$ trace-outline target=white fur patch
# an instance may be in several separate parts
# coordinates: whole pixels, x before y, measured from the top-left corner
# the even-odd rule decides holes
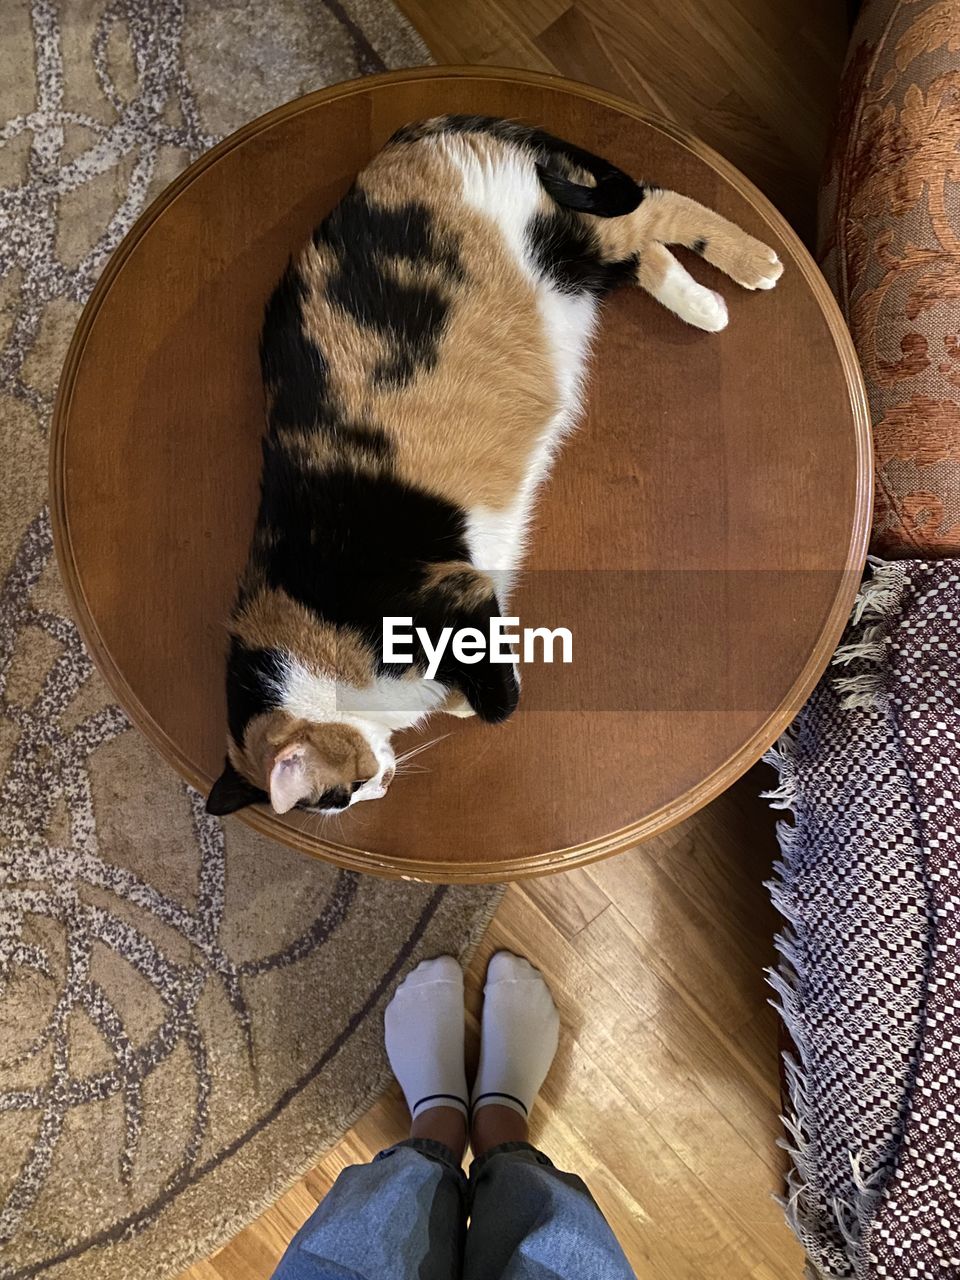
[[[492,160],[471,146],[468,138],[452,134],[438,136],[437,144],[461,173],[463,181],[462,195],[466,204],[493,220],[517,260],[531,279],[536,278],[526,251],[526,228],[539,209],[542,191],[533,160],[520,150],[512,148],[499,152]]]
[[[336,719],[338,707],[338,684],[332,677],[316,675],[291,655],[285,653],[281,674],[276,684],[276,692],[284,708],[291,716],[316,723],[328,723]]]
[[[472,561],[478,568],[491,575],[496,580],[500,604],[504,604],[511,588],[513,575],[517,567],[525,545],[525,536],[530,504],[525,495],[521,496],[508,507],[497,510],[481,506],[474,507],[468,515],[466,535]]]
[[[553,357],[554,366],[553,371],[565,409],[574,415],[578,412],[583,376],[599,314],[598,302],[590,294],[573,295],[564,293],[556,288],[547,280],[541,280],[537,292],[537,302]]]
[[[370,687],[359,689],[336,681],[328,675],[316,675],[291,655],[286,655],[280,692],[283,708],[292,716],[316,723],[354,723],[372,726],[391,732],[414,726],[438,706],[446,698],[447,688],[434,680],[406,680],[379,675]]]
[[[570,407],[561,409],[547,426],[531,455],[518,495],[508,507],[497,509],[479,506],[468,513],[466,535],[473,563],[493,577],[501,607],[505,606],[526,549],[528,525],[539,488],[549,473],[555,455],[564,437],[575,424],[579,406],[574,398]]]
[[[673,256],[669,254],[670,260],[664,278],[655,295],[660,302],[687,323],[706,331],[715,332],[723,329],[728,324],[728,309],[725,301],[720,294],[698,283]]]

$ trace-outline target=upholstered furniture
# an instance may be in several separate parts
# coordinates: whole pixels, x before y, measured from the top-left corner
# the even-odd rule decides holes
[[[824,173],[820,210],[820,261],[850,326],[866,381],[874,430],[875,480],[873,550],[885,556],[952,556],[960,552],[960,238],[960,10],[949,0],[866,0],[852,37],[841,90],[839,118]]]

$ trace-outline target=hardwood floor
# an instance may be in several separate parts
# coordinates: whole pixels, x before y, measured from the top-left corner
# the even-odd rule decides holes
[[[611,1221],[640,1280],[800,1280],[803,1260],[772,1199],[782,1180],[775,1022],[763,976],[778,923],[763,886],[775,853],[772,818],[756,795],[773,777],[759,765],[733,788],[682,826],[630,853],[570,874],[512,885],[467,978],[472,1014],[476,1013],[483,970],[492,950],[505,946],[529,956],[547,975],[560,1007],[564,1027],[559,1055],[534,1114],[534,1138],[560,1165],[580,1172]],[[846,40],[845,7],[830,0],[398,0],[440,62],[501,64],[558,72],[621,94],[688,127],[731,159],[773,199],[809,241],[813,234],[817,177],[828,133]],[[348,1164],[364,1160],[405,1133],[406,1114],[396,1090],[380,1101],[285,1197],[211,1259],[192,1268],[182,1280],[266,1280],[288,1240]]]

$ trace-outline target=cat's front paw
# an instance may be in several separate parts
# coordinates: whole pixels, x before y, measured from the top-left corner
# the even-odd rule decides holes
[[[759,241],[748,237],[748,242],[738,256],[736,272],[732,274],[736,282],[746,289],[753,290],[759,289],[768,290],[773,289],[783,272],[783,265],[773,249]]]
[[[443,707],[444,713],[461,718],[467,718],[476,715],[476,711],[464,697],[458,700],[449,702]]]

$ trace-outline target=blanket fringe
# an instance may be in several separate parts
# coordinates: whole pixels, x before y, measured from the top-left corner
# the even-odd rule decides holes
[[[871,571],[871,576],[864,580],[854,604],[850,622],[857,626],[863,619],[876,620],[888,618],[897,612],[906,575],[901,562],[882,560],[876,557],[868,557],[867,563]]]
[[[805,1019],[806,959],[798,941],[802,920],[800,888],[795,875],[797,845],[806,838],[803,796],[800,780],[802,715],[762,758],[777,771],[777,785],[761,794],[773,808],[788,813],[793,820],[778,821],[776,829],[781,855],[766,886],[786,926],[775,938],[778,965],[765,973],[774,994],[770,1001],[781,1017],[796,1050],[782,1053],[786,1084],[786,1113],[782,1118],[785,1136],[780,1145],[788,1151],[792,1164],[786,1178],[786,1195],[779,1199],[789,1226],[803,1245],[820,1242],[820,1255],[808,1250],[808,1276],[847,1275],[852,1266],[859,1275],[864,1246],[863,1233],[881,1190],[884,1169],[865,1176],[859,1152],[851,1152],[851,1199],[836,1197],[830,1203],[838,1241],[832,1249],[819,1232],[809,1189],[817,1183],[819,1147],[809,1089],[808,1065],[813,1057]],[[897,616],[907,573],[899,563],[870,559],[870,574],[857,597],[844,643],[837,650],[832,663],[847,672],[832,679],[844,709],[880,709],[885,699],[884,668],[889,620]],[[865,623],[859,635],[850,632]]]
[[[843,709],[852,710],[861,710],[878,709],[883,703],[884,688],[881,671],[878,667],[876,671],[864,672],[851,676],[834,679],[834,686],[840,697],[840,704]]]
[[[838,646],[831,661],[835,665],[846,665],[855,660],[863,660],[879,663],[884,659],[887,643],[886,630],[880,623],[865,628],[861,641]]]
[[[861,668],[849,674],[834,677],[833,684],[840,699],[841,708],[848,710],[881,709],[885,700],[883,664],[889,643],[888,624],[898,611],[906,574],[901,562],[886,562],[872,557],[868,561],[872,574],[862,585],[853,609],[850,628],[868,622],[858,638],[849,640],[838,647],[832,659],[832,666],[846,667],[857,662]]]

